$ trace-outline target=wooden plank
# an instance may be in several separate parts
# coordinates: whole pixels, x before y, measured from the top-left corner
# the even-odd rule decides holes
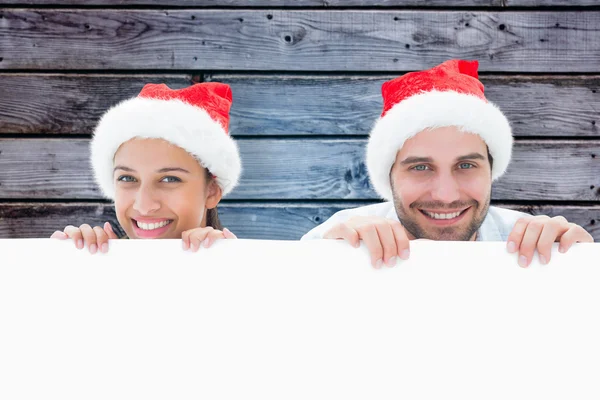
[[[125,234],[118,222],[112,205],[96,203],[69,203],[65,204],[53,203],[0,203],[0,238],[38,238],[49,237],[54,231],[63,229],[68,225],[80,226],[86,222],[93,226],[100,225],[107,221],[111,223],[118,235]]]
[[[381,84],[395,76],[283,75],[268,76],[256,75],[225,74],[204,76],[205,80],[225,82],[231,85],[234,96],[230,126],[233,136],[256,135],[366,135],[381,112],[382,104],[380,92]],[[121,100],[136,95],[145,83],[165,83],[174,88],[184,87],[201,79],[187,75],[33,74],[0,74],[0,134],[91,134],[95,124],[104,111]],[[488,98],[501,107],[513,125],[515,136],[523,137],[546,136],[600,137],[598,114],[595,110],[600,110],[600,76],[507,76],[489,75],[482,77]]]
[[[367,135],[382,111],[381,86],[383,82],[396,76],[271,76],[227,74],[206,76],[204,80],[225,82],[231,85],[235,97],[231,112],[231,130],[234,135],[308,135],[312,134],[329,135]],[[496,76],[481,76],[488,99],[498,105],[505,113],[511,122],[515,136],[525,137],[540,136],[591,136],[600,137],[600,122],[597,110],[600,110],[600,76]]]
[[[482,71],[560,72],[597,72],[600,61],[600,11],[504,12],[372,10],[357,11],[281,10],[136,10],[6,9],[1,11],[0,38],[0,69],[108,69],[163,69],[346,71],[396,71],[428,68],[450,58],[480,59]]]
[[[95,6],[118,7],[143,6],[186,7],[242,7],[246,8],[261,7],[354,7],[358,8],[365,7],[446,7],[450,8],[459,7],[517,7],[562,6],[598,6],[597,0],[429,0],[425,3],[421,0],[254,0],[250,2],[246,0],[129,0],[125,3],[121,0],[0,0],[0,4],[55,5]]]
[[[368,200],[378,198],[370,186],[364,161],[365,139],[240,139],[239,144],[245,169],[240,184],[228,199],[263,199]],[[495,200],[575,201],[600,201],[600,141],[528,141],[516,143],[512,163],[506,176],[497,182],[492,192]],[[101,197],[93,181],[88,162],[88,139],[63,140],[57,139],[1,139],[0,144],[0,199],[97,199]]]
[[[188,75],[106,75],[22,74],[0,74],[0,133],[9,134],[91,134],[95,125],[103,113],[112,106],[123,100],[137,95],[145,83],[165,83],[172,88],[182,88],[194,83],[199,79]]]
[[[219,206],[219,213],[223,224],[234,232],[239,238],[255,239],[298,240],[304,234],[314,227],[325,221],[336,212],[342,209],[357,207],[362,204],[344,203],[313,203],[309,204],[293,203],[260,204],[254,203],[226,203]],[[113,206],[107,204],[89,203],[5,203],[0,205],[0,238],[25,238],[48,237],[56,230],[60,230],[69,225],[79,226],[85,222],[93,226],[109,221],[122,233],[116,222]],[[581,207],[583,206],[511,205],[505,207],[519,210],[537,215],[541,214],[550,216],[563,215],[570,221],[581,225],[593,235],[596,241],[600,241],[600,206]]]

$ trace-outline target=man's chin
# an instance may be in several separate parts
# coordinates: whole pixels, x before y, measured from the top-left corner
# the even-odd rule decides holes
[[[475,235],[468,232],[464,230],[452,230],[444,229],[444,232],[424,232],[424,236],[421,238],[425,239],[439,241],[466,241],[473,240]]]
[[[416,228],[413,224],[414,232],[410,232],[416,239],[424,239],[440,241],[466,241],[473,240],[476,233],[476,228],[473,233],[473,222],[466,223],[466,221],[453,225],[441,227],[437,226],[432,226],[426,221],[422,221],[422,224],[417,224]],[[405,225],[405,229],[409,227],[409,225]]]

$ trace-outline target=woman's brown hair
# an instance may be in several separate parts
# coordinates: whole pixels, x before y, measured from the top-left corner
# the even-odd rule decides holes
[[[223,228],[219,218],[218,213],[217,207],[207,210],[206,215],[206,226],[211,227],[216,230],[222,230]],[[207,169],[205,169],[206,173],[206,178],[209,183],[215,179],[211,172]]]

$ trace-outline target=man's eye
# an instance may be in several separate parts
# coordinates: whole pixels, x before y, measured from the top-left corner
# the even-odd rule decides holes
[[[177,177],[173,176],[166,176],[160,181],[163,182],[168,183],[172,183],[181,182],[181,179]]]
[[[459,168],[462,169],[469,169],[474,167],[474,165],[470,163],[461,163],[460,165],[459,163]]]
[[[135,182],[135,178],[131,176],[127,175],[122,175],[117,178],[117,181],[124,182]]]
[[[424,165],[416,165],[418,166],[414,166],[413,169],[417,171],[425,171],[429,169],[428,166]]]

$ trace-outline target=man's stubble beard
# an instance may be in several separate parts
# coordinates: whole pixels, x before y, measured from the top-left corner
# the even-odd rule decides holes
[[[435,229],[435,233],[429,233],[418,224],[415,218],[411,218],[407,212],[395,190],[393,183],[391,184],[394,206],[398,217],[405,230],[416,239],[444,240],[451,241],[467,241],[472,240],[484,221],[489,209],[491,197],[491,189],[482,207],[476,200],[466,201],[458,201],[447,204],[439,202],[420,202],[416,201],[409,205],[409,209],[413,210],[417,213],[420,213],[419,209],[435,209],[440,210],[463,209],[467,207],[473,207],[474,216],[467,228],[457,232],[457,228],[453,227],[447,227]]]

